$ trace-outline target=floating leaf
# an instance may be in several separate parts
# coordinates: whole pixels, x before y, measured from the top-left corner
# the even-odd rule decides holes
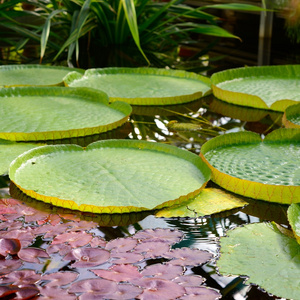
[[[167,263],[169,263],[173,265],[186,266],[195,266],[200,265],[205,263],[213,257],[212,253],[203,250],[193,249],[185,247],[181,248],[173,249],[169,252],[164,255],[165,258],[171,259],[173,259]]]
[[[23,143],[19,143],[11,141],[0,139],[0,175],[3,175],[8,173],[9,166],[12,161],[18,156],[24,152],[26,152],[26,151],[42,145],[43,144]]]
[[[282,122],[286,128],[300,128],[300,103],[298,104],[289,106],[285,111],[283,117]]]
[[[232,133],[216,137],[207,142],[202,146],[200,155],[212,170],[212,180],[224,188],[235,193],[252,198],[287,204],[300,202],[300,171],[299,167],[300,163],[300,129],[286,129],[282,128],[272,132],[262,141],[259,135],[251,132],[242,132]]]
[[[216,300],[221,298],[222,296],[217,290],[203,286],[201,287],[185,287],[187,295],[182,296],[180,299],[185,300]]]
[[[28,299],[32,299],[40,293],[39,289],[37,287],[33,286],[20,286],[18,290],[16,292],[16,297],[13,299],[20,299],[24,300]]]
[[[118,282],[126,281],[130,281],[129,282],[133,279],[141,278],[142,276],[139,272],[137,267],[132,265],[126,264],[122,264],[118,265],[115,265],[108,269],[109,270],[104,270],[98,269],[100,270],[90,270],[98,276],[103,278],[106,279]]]
[[[156,278],[165,279],[169,279],[167,280],[173,279],[183,274],[184,270],[182,266],[177,266],[169,264],[154,264],[149,266],[148,266],[140,273],[144,276],[152,276]],[[179,283],[183,286],[179,280],[178,284]],[[174,282],[178,282],[175,279]]]
[[[19,240],[18,239],[14,239],[0,238],[0,255],[5,256],[6,256],[9,254],[13,255],[18,253],[21,248],[21,244]]]
[[[291,204],[288,209],[287,214],[288,212],[288,219],[292,229],[295,237],[298,243],[300,244],[300,204]]]
[[[132,250],[137,244],[137,240],[132,238],[120,238],[109,241],[106,245],[105,248],[105,249],[110,251],[113,252],[126,252]]]
[[[138,231],[134,236],[133,234],[133,238],[143,241],[154,242],[165,242],[171,245],[177,243],[181,241],[183,237],[183,233],[177,230],[166,228],[157,228],[153,229],[149,229]]]
[[[131,299],[137,298],[143,291],[142,288],[128,284],[118,284],[117,286],[117,290],[113,293],[112,293],[106,297],[110,299],[118,299],[122,300]]]
[[[204,188],[197,196],[190,200],[178,206],[173,206],[160,210],[156,213],[156,217],[164,217],[168,218],[173,217],[192,217],[192,218],[210,215],[224,211],[242,207],[249,204],[240,197],[220,189],[212,188]]]
[[[114,282],[109,280],[103,279],[87,279],[85,280],[78,281],[74,283],[73,283],[69,289],[70,294],[71,293],[80,293],[84,292],[91,293],[95,293],[101,300],[101,296],[104,296],[113,293],[117,290],[117,284]]]
[[[210,93],[210,80],[203,76],[194,73],[178,70],[173,70],[150,68],[105,68],[103,69],[90,69],[86,71],[84,75],[74,72],[67,75],[64,79],[65,84],[71,87],[89,87],[102,90],[107,93],[111,101],[121,100],[136,105],[168,105],[189,102],[197,99]]]
[[[0,286],[0,298],[8,297],[13,294],[17,292],[19,288],[17,286],[11,285],[9,286]]]
[[[17,270],[5,275],[0,278],[0,284],[7,283],[11,283],[17,285],[35,284],[37,282],[40,280],[41,276],[40,274],[35,274],[37,273],[33,270]]]
[[[165,256],[163,255],[170,250],[170,246],[167,243],[163,242],[159,242],[143,241],[143,242],[136,246],[135,248],[135,252],[143,254],[145,258],[153,258]]]
[[[39,289],[41,296],[38,298],[46,300],[49,299],[49,300],[56,299],[72,300],[76,300],[77,299],[76,295],[73,295],[68,292],[68,291],[61,288],[51,286],[45,285],[47,286],[41,287]]]
[[[0,275],[3,275],[8,274],[16,270],[22,266],[23,262],[21,260],[17,259],[13,259],[9,260],[0,260]]]
[[[258,285],[268,292],[280,297],[291,299],[299,299],[300,291],[300,286],[293,281],[292,278],[298,279],[300,275],[300,247],[296,240],[281,233],[274,224],[266,223],[256,223],[237,228],[227,232],[227,237],[222,237],[220,241],[221,251],[221,255],[217,263],[219,271],[222,275],[241,275],[250,277],[247,282]]]
[[[78,232],[74,232],[64,233],[55,237],[52,242],[52,244],[58,244],[67,242],[72,247],[74,248],[83,246],[88,244],[92,239],[92,235],[85,232],[85,231],[82,231]]]
[[[70,68],[57,66],[35,65],[2,65],[0,68],[0,87],[19,86],[38,86],[36,85],[42,86],[57,85],[62,84],[64,75],[65,77],[69,72],[74,71],[78,72],[83,73],[83,70],[79,69]]]
[[[40,263],[39,257],[40,258],[49,258],[49,256],[45,250],[40,249],[32,247],[28,248],[22,248],[18,253],[18,257],[23,260],[29,262],[36,263]]]
[[[2,108],[0,112],[0,138],[13,141],[27,141],[50,140],[60,139],[91,135],[107,131],[115,128],[126,122],[131,112],[131,107],[127,104],[123,102],[116,102],[109,105],[107,95],[103,92],[90,89],[82,88],[44,87],[25,87],[21,88],[14,88],[0,89],[0,102]]]
[[[64,260],[76,260],[76,262],[72,264],[72,267],[78,267],[82,268],[89,267],[94,267],[102,264],[108,261],[110,257],[110,253],[107,251],[103,249],[95,248],[78,248],[74,249],[68,254],[64,256]]]
[[[107,213],[152,210],[179,203],[197,194],[204,187],[210,176],[210,170],[197,155],[173,146],[151,142],[132,140],[109,140],[93,143],[83,150],[80,146],[72,145],[65,145],[45,146],[30,150],[17,158],[11,165],[9,175],[12,181],[26,194],[37,199],[67,208],[100,213]]]
[[[201,285],[204,281],[204,278],[198,275],[182,275],[184,276],[179,276],[172,281],[176,282],[185,287],[190,287],[197,286]]]
[[[265,66],[231,69],[215,73],[211,76],[212,89],[215,96],[220,99],[234,104],[253,107],[261,109],[267,109],[284,112],[284,111],[288,106],[300,101],[298,90],[298,86],[300,71],[300,65],[284,65],[279,66]]]
[[[117,253],[112,253],[111,256],[113,260],[112,259],[111,263],[116,264],[131,264],[136,263],[143,260],[144,258],[144,256],[140,254],[132,252],[121,252]]]
[[[66,285],[74,281],[78,277],[78,273],[68,271],[66,272],[57,272],[49,274],[46,274],[41,277],[41,280],[46,280],[51,282],[46,283],[47,287],[54,286],[61,286]]]

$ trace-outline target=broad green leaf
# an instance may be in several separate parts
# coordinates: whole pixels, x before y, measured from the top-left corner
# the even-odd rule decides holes
[[[293,231],[295,237],[298,243],[300,244],[300,204],[291,204],[288,209],[288,219]]]
[[[278,129],[271,133],[262,141],[258,134],[251,132],[245,132],[231,133],[216,137],[210,140],[203,145],[201,149],[201,156],[212,170],[212,180],[224,188],[228,190],[247,197],[275,202],[288,204],[300,202],[300,129]]]
[[[187,202],[184,203],[179,206],[172,206],[161,210],[156,213],[156,217],[163,217],[167,218],[174,217],[189,217],[193,218],[197,217],[206,216],[224,211],[242,207],[248,204],[247,202],[242,199],[242,198],[216,188],[205,188],[195,197]]]
[[[218,98],[227,102],[239,105],[284,112],[287,107],[300,101],[299,89],[298,86],[300,74],[300,65],[283,65],[279,66],[248,67],[244,68],[231,69],[213,74],[211,78],[212,88],[214,95]]]
[[[12,161],[18,156],[24,152],[33,148],[40,146],[42,144],[26,143],[18,143],[10,141],[0,139],[0,175],[7,174],[8,172],[9,166]]]
[[[220,257],[217,263],[218,268],[221,275],[241,275],[249,277],[246,282],[258,285],[268,292],[279,297],[296,300],[300,300],[300,287],[299,283],[300,273],[300,246],[296,240],[280,232],[275,224],[268,223],[256,223],[237,228],[227,232],[227,236],[220,239]]]
[[[42,65],[4,65],[0,67],[0,87],[23,86],[42,86],[57,85],[62,84],[64,75],[65,76],[70,72],[75,70],[80,73],[84,71],[80,69],[69,68],[65,67],[48,66]]]
[[[210,170],[197,155],[170,145],[134,140],[109,140],[92,143],[85,149],[75,145],[54,145],[40,147],[27,152],[17,158],[10,166],[9,174],[10,178],[23,192],[31,197],[56,205],[72,209],[97,213],[120,213],[158,209],[185,201],[199,193],[210,177]]]
[[[102,90],[108,94],[111,101],[121,100],[136,105],[160,105],[184,103],[192,101],[210,93],[210,82],[208,78],[194,73],[177,70],[171,70],[151,68],[106,68],[102,69],[90,69],[86,71],[84,75],[80,77],[78,73],[70,73],[64,79],[65,84],[71,87],[89,87]]]
[[[126,122],[131,112],[131,107],[126,103],[117,101],[109,105],[107,95],[100,91],[84,88],[44,87],[17,87],[15,88],[6,88],[0,89],[0,101],[1,105],[0,116],[0,138],[16,141],[45,140],[52,140],[84,136],[96,134],[116,128]]]
[[[300,103],[298,104],[292,105],[288,107],[285,111],[283,116],[282,123],[288,128],[300,128]]]

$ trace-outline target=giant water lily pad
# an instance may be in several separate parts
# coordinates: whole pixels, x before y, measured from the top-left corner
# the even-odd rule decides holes
[[[286,109],[284,114],[283,116],[282,123],[288,128],[300,128],[300,103],[295,105],[290,106]]]
[[[65,67],[56,66],[34,65],[5,65],[0,67],[0,87],[23,86],[45,86],[63,84],[63,77],[67,75],[68,73],[76,70],[78,72],[83,74],[84,70]]]
[[[85,149],[75,145],[58,145],[44,146],[28,151],[17,158],[10,166],[9,176],[14,183],[26,194],[32,197],[55,205],[77,210],[101,213],[121,213],[156,209],[179,203],[199,193],[209,179],[210,175],[210,170],[197,155],[173,146],[143,141],[127,140],[109,140],[92,143]]]
[[[236,228],[236,229],[227,232],[227,237],[222,237],[220,241],[220,259],[216,262],[221,275],[243,275],[249,277],[248,282],[258,285],[268,292],[280,297],[291,299],[300,299],[300,287],[299,283],[300,269],[300,246],[295,239],[284,234],[279,230],[275,224],[267,223],[258,223]]]
[[[211,78],[212,88],[214,95],[218,98],[227,102],[234,104],[257,108],[284,112],[287,107],[300,101],[299,89],[300,87],[300,65],[286,65],[284,66],[274,66],[252,67],[240,68],[227,70],[213,74]]]
[[[84,75],[76,72],[69,73],[64,79],[65,84],[72,87],[89,87],[102,90],[108,94],[111,101],[121,100],[136,105],[166,105],[190,102],[210,93],[210,80],[206,77],[189,72],[178,70],[171,70],[151,68],[106,68],[102,69],[90,69],[86,71]]]
[[[300,202],[300,129],[278,129],[271,133],[262,141],[258,134],[250,132],[245,132],[231,133],[216,137],[205,143],[202,147],[200,155],[212,170],[212,180],[227,190],[252,198],[287,204]]]
[[[6,88],[0,89],[0,138],[15,141],[50,140],[84,136],[101,133],[110,130],[119,126],[126,122],[131,112],[131,107],[126,103],[118,101],[112,104],[108,104],[108,98],[106,94],[100,91],[84,88],[46,87],[18,87],[14,88]]]

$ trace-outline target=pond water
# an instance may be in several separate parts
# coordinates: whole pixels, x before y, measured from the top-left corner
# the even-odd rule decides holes
[[[230,117],[230,113],[220,114],[213,109],[211,96],[185,105],[158,107],[135,107],[129,123],[110,133],[84,139],[78,139],[78,144],[86,144],[100,138],[119,138],[140,139],[167,143],[199,154],[202,144],[212,137],[229,132],[247,130],[258,132],[263,136],[267,133],[279,127],[269,115],[259,121],[249,122]],[[175,247],[183,247],[196,248],[210,251],[218,258],[218,239],[226,234],[228,230],[246,224],[265,221],[274,221],[285,226],[287,222],[285,213],[286,207],[259,201],[252,201],[249,205],[241,209],[237,209],[210,216],[190,218],[158,218],[150,213],[131,214],[113,219],[106,215],[95,218],[82,214],[83,220],[89,220],[96,224],[92,231],[94,235],[110,240],[131,235],[141,229],[154,228],[168,228],[180,230],[184,233],[184,237]],[[224,277],[218,274],[214,261],[202,265],[188,269],[187,273],[200,275],[206,279],[206,285],[217,289],[222,293],[222,299],[249,300],[256,299],[278,299],[260,290],[255,286],[244,285],[244,279],[239,277]],[[51,224],[56,224],[51,218],[60,212],[57,208],[45,205],[31,199],[27,200],[18,192],[14,193],[14,187],[11,187],[12,198],[23,200],[27,209],[22,208],[25,217],[14,218],[14,214],[8,214],[2,211],[0,224],[1,228],[5,228],[4,223],[8,222],[10,227],[19,226],[20,220],[24,227],[31,226],[36,227],[47,222]],[[56,256],[52,256],[52,261],[47,261],[55,270],[70,270],[66,263]],[[10,197],[7,186],[9,182],[8,177],[1,176],[1,186],[2,204]],[[20,269],[34,269],[39,273],[45,268],[45,264],[25,263]],[[49,240],[36,238],[34,245],[43,249]],[[92,277],[90,272],[85,271],[80,278],[88,278]],[[216,186],[210,181],[207,186]],[[76,220],[80,220],[80,216],[76,215]],[[171,128],[170,124],[178,124]]]

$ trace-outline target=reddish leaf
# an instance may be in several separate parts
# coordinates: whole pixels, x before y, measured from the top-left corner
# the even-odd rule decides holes
[[[64,244],[59,244],[55,245],[49,245],[46,250],[47,253],[50,254],[57,253],[57,252],[62,256],[66,255],[66,254],[71,252],[72,249],[70,245]]]
[[[69,224],[73,225],[72,226],[71,231],[88,231],[98,226],[98,223],[90,221],[75,221]]]
[[[144,276],[152,276],[156,278],[165,279],[173,279],[183,274],[184,270],[183,268],[184,267],[167,264],[155,264],[148,266],[140,273]]]
[[[221,298],[222,296],[218,291],[207,287],[202,286],[204,287],[186,287],[186,295],[180,298],[180,299],[185,300],[194,300],[192,299],[199,300],[216,300]]]
[[[198,275],[182,275],[184,276],[180,276],[174,279],[173,281],[185,287],[193,287],[201,285],[205,280],[205,279]]]
[[[150,241],[146,241],[136,246],[135,251],[135,252],[144,254],[145,258],[148,258],[163,257],[167,251],[168,253],[170,249],[170,247],[167,243],[163,242],[156,241],[152,242]]]
[[[64,258],[64,260],[76,260],[76,262],[71,266],[74,267],[94,267],[102,264],[108,261],[110,257],[110,253],[107,251],[103,249],[97,248],[78,248],[72,250],[71,253],[67,254]]]
[[[145,241],[145,240],[150,241],[156,241],[165,242],[171,245],[177,243],[182,239],[184,234],[181,232],[177,230],[170,229],[164,228],[158,228],[154,229],[148,229],[137,232],[133,237],[133,238]]]
[[[70,228],[70,224],[65,223],[61,223],[54,226],[50,226],[49,228],[51,229],[45,234],[44,238],[53,238],[53,237],[61,234],[67,232]]]
[[[19,240],[18,239],[14,239],[0,238],[0,255],[5,256],[9,254],[13,255],[18,253],[21,248],[21,244]]]
[[[5,231],[6,232],[1,231],[0,234],[0,238],[18,239],[20,241],[21,245],[21,247],[26,247],[32,244],[34,237],[33,230],[29,227],[25,228],[27,229],[16,229]]]
[[[36,296],[40,293],[38,288],[36,287],[31,286],[27,286],[21,287],[19,285],[19,288],[17,292],[16,293],[16,297],[12,299],[17,300],[24,300],[31,299]]]
[[[18,260],[15,259],[11,260],[0,260],[0,275],[3,275],[11,273],[11,272],[16,270],[21,267],[22,263],[23,264],[21,260],[17,259]]]
[[[106,243],[108,243],[103,239],[96,236],[95,238],[94,236],[90,242],[90,246],[93,248],[99,247],[104,248],[106,247]]]
[[[18,271],[14,271],[0,278],[0,284],[5,283],[11,283],[17,285],[35,284],[36,282],[40,280],[41,276],[40,274],[36,274],[35,271],[31,270],[20,270]]]
[[[10,228],[10,230],[16,229],[20,229],[22,226],[23,225],[21,221],[15,220],[15,218],[17,217],[13,216],[13,220],[11,220],[0,223],[0,230],[4,230],[8,228]]]
[[[49,258],[49,256],[46,251],[41,249],[35,248],[31,247],[33,248],[25,248],[21,249],[18,253],[18,257],[23,260],[29,262],[36,263],[40,263],[40,260],[37,258]]]
[[[67,300],[75,300],[77,299],[76,295],[74,295],[70,294],[67,290],[61,288],[45,286],[46,287],[40,287],[40,291],[41,297],[40,295],[38,299],[42,299],[47,300],[47,299],[52,300],[60,299]]]
[[[83,231],[79,231],[81,232],[74,232],[64,233],[57,236],[53,239],[52,244],[58,244],[67,242],[69,244],[74,248],[83,246],[88,244],[92,239],[92,235]]]
[[[118,284],[117,286],[117,290],[113,293],[108,295],[107,298],[110,299],[118,299],[120,300],[133,299],[137,298],[143,291],[143,289],[139,287],[128,284]]]
[[[78,281],[72,284],[68,291],[71,293],[83,293],[81,292],[90,293],[100,294],[103,296],[113,293],[117,290],[117,284],[114,282],[109,280],[103,279],[87,279],[79,281]],[[102,298],[97,298],[100,299]]]
[[[9,285],[11,286],[0,286],[0,298],[6,299],[3,297],[6,297],[10,295],[15,293],[18,289],[18,287],[13,285]],[[8,299],[10,298],[5,298]]]
[[[184,295],[186,291],[185,292],[185,288],[179,285],[178,284],[168,280],[152,278],[144,278],[138,281],[140,286],[144,288],[144,289],[143,293],[139,296],[138,295],[138,299],[149,300],[158,300],[165,299],[163,300],[171,299],[175,299]]]
[[[69,271],[65,271],[67,272],[57,272],[49,274],[43,275],[41,279],[44,280],[49,280],[50,282],[46,284],[48,286],[46,287],[61,286],[66,285],[72,282],[78,277],[78,273],[73,272]]]
[[[137,240],[132,238],[118,238],[107,242],[105,249],[109,250],[113,252],[126,252],[132,250],[137,244]]]
[[[172,250],[164,255],[165,258],[173,259],[167,263],[169,263],[174,265],[189,266],[195,266],[200,265],[206,262],[212,258],[214,256],[210,252],[202,250],[187,248],[178,248]]]
[[[136,263],[144,259],[144,256],[140,254],[136,253],[129,252],[126,252],[122,253],[112,253],[111,256],[113,259],[111,262],[111,263],[116,264],[131,264]]]
[[[108,269],[110,270],[100,270],[102,269],[94,270],[90,270],[93,272],[98,276],[103,278],[106,279],[118,282],[125,281],[129,281],[133,279],[141,278],[142,276],[139,272],[137,267],[136,266],[120,264],[121,265],[115,265]]]

